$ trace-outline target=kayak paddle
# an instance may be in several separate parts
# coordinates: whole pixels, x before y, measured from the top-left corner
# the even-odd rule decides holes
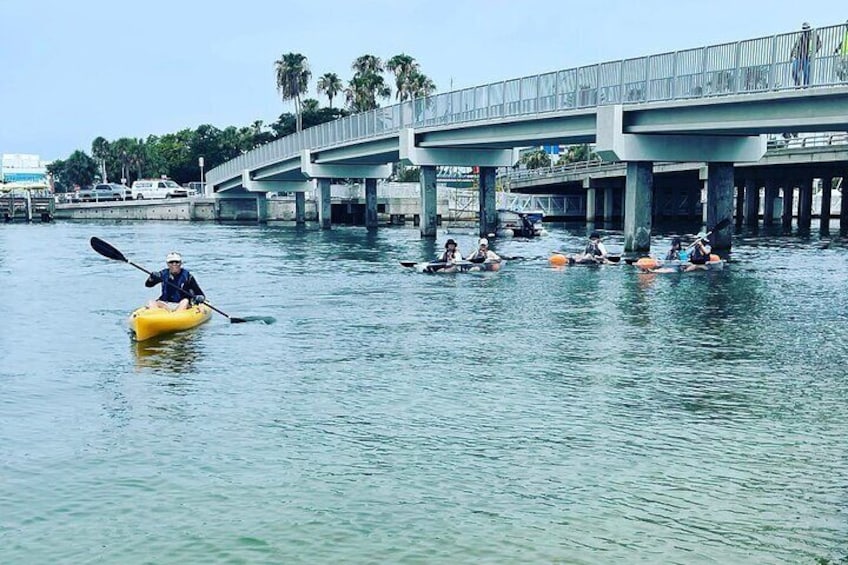
[[[712,229],[707,232],[703,239],[707,239],[710,235],[727,227],[731,222],[731,218],[727,217],[721,221],[716,224]],[[688,250],[695,246],[698,240],[687,246],[686,250]]]
[[[105,257],[113,260],[125,262],[150,276],[151,272],[126,258],[122,252],[107,242],[97,237],[91,237],[90,242],[91,246],[96,252]],[[273,323],[273,318],[265,317],[260,317],[240,318],[231,316],[207,302],[203,302],[213,310],[229,319],[231,323],[243,323],[249,321],[263,321],[266,323]],[[185,291],[172,283],[163,280],[163,284],[167,284],[185,294]]]

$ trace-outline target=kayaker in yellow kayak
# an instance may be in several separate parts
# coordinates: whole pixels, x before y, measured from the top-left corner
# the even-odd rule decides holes
[[[194,277],[188,270],[182,267],[182,256],[178,253],[173,251],[166,256],[167,268],[157,272],[152,272],[144,284],[149,288],[162,283],[162,291],[159,298],[148,303],[148,308],[155,308],[173,311],[181,311],[187,309],[190,303],[201,304],[205,301],[204,293]]]

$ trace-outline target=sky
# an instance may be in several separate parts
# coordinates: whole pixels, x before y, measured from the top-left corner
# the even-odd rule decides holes
[[[413,56],[441,92],[577,66],[794,31],[806,20],[816,28],[848,21],[848,4],[843,0],[798,1],[776,0],[615,0],[530,3],[513,0],[311,0],[146,0],[137,3],[106,0],[0,0],[0,153],[35,153],[48,160],[63,159],[78,148],[89,152],[93,138],[146,137],[209,124],[219,127],[248,125],[259,119],[269,124],[294,106],[281,100],[275,88],[274,61],[287,51],[305,54],[313,74],[309,95],[318,98],[314,83],[321,74],[335,71],[346,83],[352,75],[351,62],[361,54],[374,54],[385,60],[400,52]]]

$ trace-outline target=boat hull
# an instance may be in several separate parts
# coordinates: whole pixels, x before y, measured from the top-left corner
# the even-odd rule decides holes
[[[690,268],[694,265],[689,262],[684,262],[677,260],[668,260],[658,259],[651,257],[644,257],[633,263],[640,272],[656,273],[661,272],[683,272]],[[711,256],[711,260],[703,264],[695,265],[698,270],[723,270],[725,266],[726,262],[717,256]]]
[[[213,311],[203,303],[181,311],[173,312],[162,309],[152,309],[145,307],[138,308],[130,316],[128,322],[129,328],[133,338],[137,341],[143,341],[161,335],[186,330],[200,325],[209,320]]]
[[[524,212],[515,210],[503,209],[497,210],[498,220],[497,234],[501,237],[519,237],[530,238],[539,236],[546,233],[542,226],[544,212],[537,210]]]
[[[497,272],[505,265],[506,261],[495,262],[473,263],[464,261],[459,263],[446,267],[444,263],[437,262],[422,264],[419,270],[424,273],[435,274],[474,273],[491,272]]]

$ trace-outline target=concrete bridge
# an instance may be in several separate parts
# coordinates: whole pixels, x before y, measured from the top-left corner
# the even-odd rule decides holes
[[[489,233],[496,228],[495,168],[515,165],[517,147],[558,144],[595,143],[597,152],[604,160],[626,162],[624,217],[625,250],[647,251],[651,242],[653,162],[706,162],[706,224],[711,227],[733,214],[734,163],[758,162],[765,153],[767,133],[848,130],[848,87],[836,76],[842,57],[833,53],[848,30],[844,24],[813,30],[821,40],[822,48],[801,64],[810,72],[794,74],[793,46],[802,38],[799,31],[618,61],[613,61],[509,80],[423,98],[365,112],[320,125],[264,145],[208,172],[207,191],[222,198],[255,197],[261,214],[267,192],[296,192],[297,218],[303,208],[303,193],[318,182],[320,226],[330,228],[330,181],[334,178],[365,178],[368,227],[376,227],[376,180],[390,176],[392,162],[421,166],[421,232],[424,237],[436,235],[436,166],[479,166],[480,233]],[[729,249],[732,238],[729,228],[713,234],[714,248]]]
[[[786,228],[797,215],[799,229],[809,229],[812,215],[813,184],[817,181],[821,184],[821,203],[822,231],[828,231],[832,187],[844,187],[848,179],[848,132],[835,132],[769,140],[767,152],[759,161],[734,165],[735,215],[738,224],[756,225],[761,215],[766,226],[775,220],[775,202],[782,203],[777,215]],[[626,163],[595,160],[541,168],[510,171],[500,175],[498,180],[512,194],[543,195],[554,203],[556,198],[571,203],[569,213],[573,220],[578,213],[591,223],[597,220],[610,221],[621,216],[624,209]],[[655,162],[653,166],[653,217],[662,216],[695,218],[701,215],[702,196],[707,178],[707,164],[702,162],[670,163]],[[848,198],[838,212],[840,219],[840,231],[848,233]],[[796,196],[798,205],[796,213],[793,206]]]

